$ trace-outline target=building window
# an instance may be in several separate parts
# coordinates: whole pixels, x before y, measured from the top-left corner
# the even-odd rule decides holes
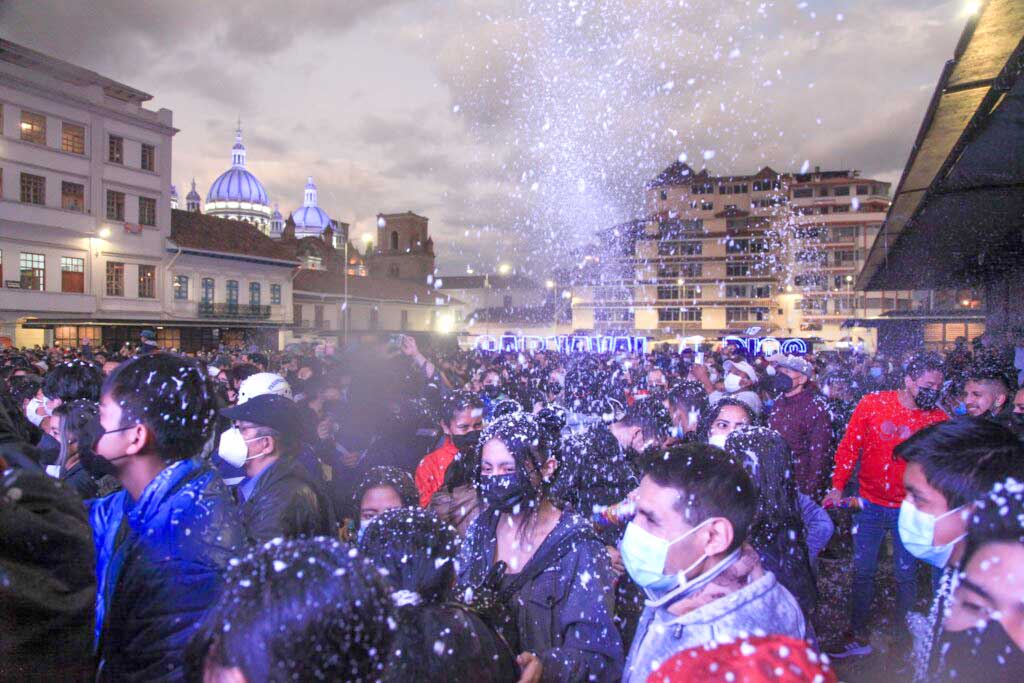
[[[399,278],[400,274],[400,270],[398,264],[391,264],[388,271],[390,277],[395,278]]]
[[[399,246],[399,237],[397,231],[393,231],[390,236],[390,250],[398,250]]]
[[[202,278],[202,297],[201,302],[204,304],[212,304],[214,301],[214,296],[215,284],[213,278]]]
[[[250,282],[249,289],[249,302],[250,306],[259,306],[261,303],[261,286],[259,282]]]
[[[84,293],[84,259],[76,257],[61,257],[62,292],[79,293]]]
[[[758,321],[756,322],[762,322],[768,320],[768,308],[756,307],[751,308],[743,307],[740,308],[726,307],[726,323]]]
[[[106,267],[106,296],[124,296],[124,263],[118,262],[107,262]]]
[[[40,205],[45,205],[45,177],[24,173],[20,173],[20,190],[22,202]]]
[[[141,144],[141,156],[140,165],[143,170],[154,171],[155,167],[155,146],[147,144]]]
[[[110,220],[123,221],[125,217],[125,193],[109,190],[106,192],[106,218]]]
[[[63,151],[80,155],[85,155],[85,127],[75,124],[66,122],[62,122],[61,149]]]
[[[152,265],[138,265],[138,294],[139,298],[155,298],[155,288],[156,268]]]
[[[21,140],[41,145],[46,145],[46,116],[25,110],[21,111]]]
[[[173,281],[173,295],[175,300],[188,300],[188,288],[189,280],[188,276],[182,275],[175,275]]]
[[[280,305],[282,301],[282,289],[280,284],[271,284],[271,304]]]
[[[813,189],[809,187],[805,188],[797,188],[793,190],[793,198],[809,198],[813,197]]]
[[[324,311],[322,305],[314,305],[314,323],[316,328],[320,328],[323,326],[324,318]]]
[[[700,255],[702,252],[702,243],[698,241],[689,241],[665,240],[658,243],[658,251],[659,255]]]
[[[738,263],[726,263],[726,275],[732,277],[749,277],[751,272],[751,268],[750,264]]]
[[[124,144],[123,138],[111,135],[108,138],[108,161],[112,163],[123,164],[124,162],[123,148]]]
[[[297,326],[302,326],[303,320],[303,306],[300,304],[295,304],[293,308],[293,323]]]
[[[856,185],[856,195],[869,195],[869,185]]]
[[[84,185],[81,184],[62,181],[62,208],[65,210],[80,212],[84,212]]]
[[[750,249],[750,242],[746,239],[733,239],[726,242],[726,254],[735,254],[748,253]]]
[[[147,197],[139,197],[139,213],[138,222],[143,225],[152,226],[156,226],[156,199]]]
[[[834,196],[850,196],[850,186],[836,186],[833,191]]]
[[[663,190],[659,191],[659,196],[660,200],[664,201],[668,199],[668,195],[667,191]]]
[[[237,281],[233,280],[228,280],[226,286],[227,304],[229,308],[236,308],[238,303],[239,289],[239,285]]]
[[[23,252],[20,255],[20,280],[21,288],[31,290],[44,291],[45,287],[45,256],[42,254]]]
[[[700,207],[701,210],[706,211],[710,211],[714,209],[714,205],[713,202],[707,201],[702,201]]]
[[[658,300],[677,300],[680,296],[680,290],[678,286],[674,285],[661,285],[657,287],[657,296]]]

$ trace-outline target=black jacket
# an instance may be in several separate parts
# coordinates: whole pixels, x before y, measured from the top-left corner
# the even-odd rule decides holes
[[[511,596],[509,607],[515,626],[518,651],[532,651],[543,661],[543,682],[611,682],[621,680],[623,665],[623,644],[612,617],[614,602],[612,575],[606,548],[593,532],[589,522],[565,510],[555,527],[537,550],[534,558],[543,557],[550,545],[569,548]],[[490,510],[481,515],[470,527],[459,553],[459,587],[463,589],[480,586],[491,569],[496,549],[496,528],[500,518],[496,511]],[[531,560],[522,570],[532,576]]]
[[[93,541],[85,509],[72,490],[34,468],[13,468],[5,472],[0,485],[0,596],[0,681],[19,680],[88,681],[95,675],[92,648],[96,586]]]
[[[261,474],[251,495],[244,502],[240,501],[242,519],[249,541],[256,543],[262,543],[277,537],[322,536],[336,537],[338,528],[333,506],[327,495],[302,464],[291,458],[281,458]],[[236,486],[235,491],[236,499],[241,497],[241,491]]]

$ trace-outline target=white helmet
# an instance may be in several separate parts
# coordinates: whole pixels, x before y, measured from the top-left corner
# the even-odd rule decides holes
[[[254,374],[243,380],[239,386],[237,404],[242,405],[250,399],[260,395],[271,394],[283,396],[289,399],[293,398],[291,387],[283,377],[274,373],[263,372]]]

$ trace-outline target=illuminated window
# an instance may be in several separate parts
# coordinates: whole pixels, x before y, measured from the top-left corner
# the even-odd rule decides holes
[[[138,270],[138,294],[139,298],[155,298],[155,276],[156,268],[152,265],[139,265]]]
[[[85,151],[85,129],[83,126],[66,122],[62,122],[62,126],[61,147],[63,151],[80,155],[84,155]]]
[[[84,185],[81,184],[62,181],[62,208],[66,210],[80,212],[84,212]]]
[[[20,255],[20,280],[21,288],[31,290],[44,291],[45,287],[45,256],[42,254],[23,252]]]
[[[80,293],[84,293],[84,259],[76,257],[61,257],[62,292]]]
[[[124,296],[124,263],[118,262],[106,262],[106,296]]]
[[[182,275],[175,275],[173,281],[173,291],[175,300],[188,300],[188,290],[189,280],[188,276]]]
[[[22,110],[20,127],[21,133],[21,140],[41,145],[46,145],[46,118],[44,115],[31,112],[26,110]]]

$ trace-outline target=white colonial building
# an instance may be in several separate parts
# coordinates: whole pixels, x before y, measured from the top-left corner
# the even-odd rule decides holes
[[[90,71],[0,39],[0,337],[0,341],[22,345],[41,344],[56,340],[77,344],[80,336],[97,336],[99,325],[159,319],[167,292],[163,262],[165,241],[170,231],[172,111],[151,111],[142,106],[151,95]]]

